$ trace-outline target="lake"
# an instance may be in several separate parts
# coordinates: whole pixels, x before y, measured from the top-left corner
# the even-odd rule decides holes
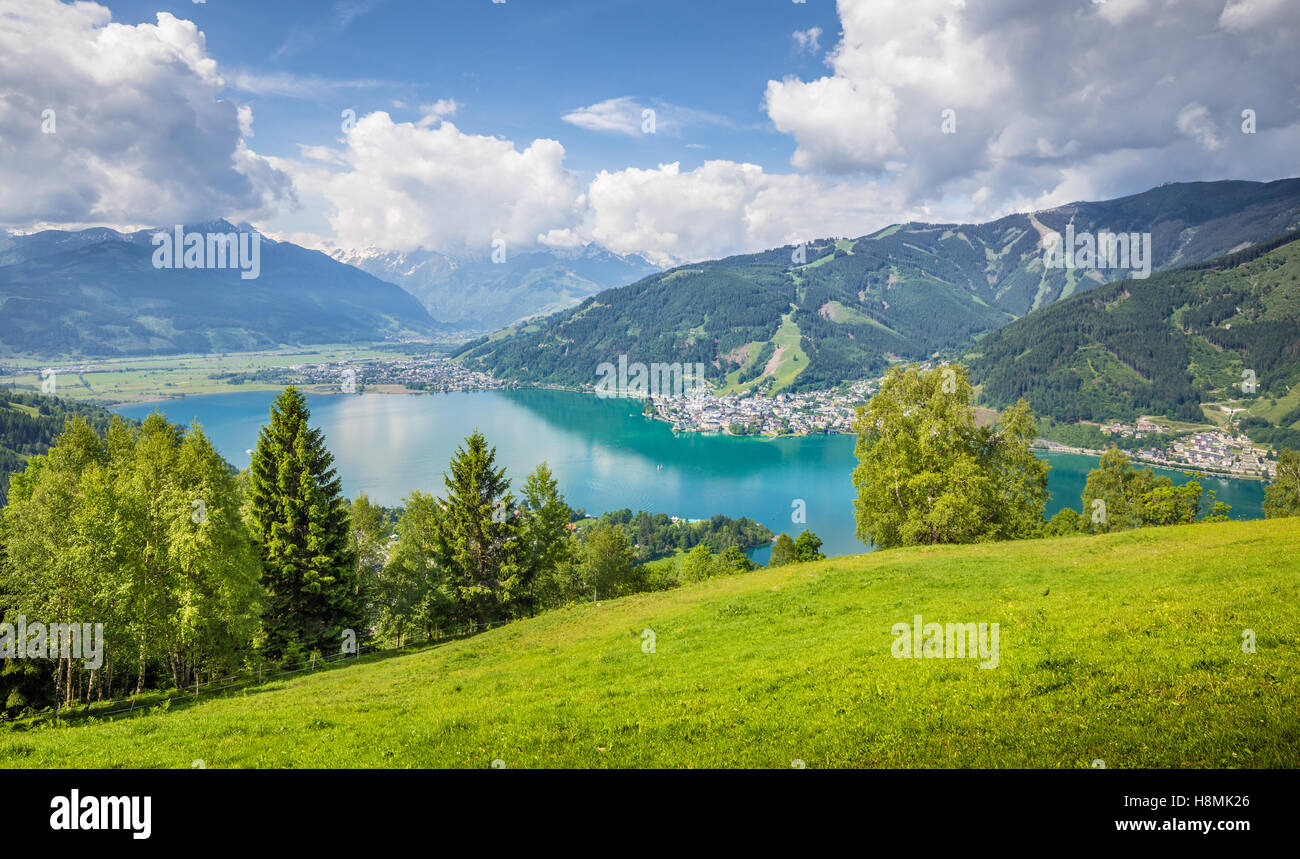
[[[552,390],[495,390],[431,395],[308,395],[313,425],[322,428],[349,498],[363,491],[378,503],[396,507],[411,489],[443,494],[442,475],[455,448],[476,428],[484,432],[517,491],[538,462],[548,461],[569,504],[595,514],[627,507],[695,519],[721,513],[734,518],[747,516],[793,536],[806,527],[822,537],[827,555],[869,551],[854,535],[852,471],[856,463],[852,436],[824,436],[772,439],[676,434],[666,424],[641,417],[639,402]],[[117,409],[122,415],[141,419],[156,410],[183,425],[197,419],[221,454],[240,469],[247,466],[261,426],[268,420],[272,391],[192,397]],[[1040,454],[1050,462],[1048,517],[1068,505],[1079,509],[1087,472],[1097,466],[1096,458],[1074,454]],[[1233,507],[1232,518],[1262,517],[1263,483],[1207,477],[1201,484]],[[805,502],[806,525],[791,522],[795,501]],[[1180,484],[1191,478],[1180,472],[1157,470]],[[768,548],[751,553],[756,560],[765,561]]]

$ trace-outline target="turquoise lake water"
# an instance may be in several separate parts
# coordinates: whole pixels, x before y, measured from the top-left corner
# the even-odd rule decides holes
[[[641,417],[638,402],[549,390],[515,390],[423,395],[372,394],[308,396],[313,425],[323,429],[349,498],[363,491],[380,504],[399,505],[412,488],[441,495],[442,476],[452,452],[476,427],[485,433],[517,489],[539,461],[548,461],[569,504],[593,514],[626,507],[696,519],[718,514],[756,519],[778,533],[812,529],[822,538],[827,555],[868,551],[854,536],[852,470],[854,441],[849,435],[770,439],[674,434],[668,425]],[[221,453],[239,468],[246,467],[275,393],[261,392],[192,397],[118,409],[125,416],[142,418],[156,409],[178,424],[198,420]],[[1050,463],[1048,517],[1067,505],[1079,510],[1086,474],[1098,464],[1094,457],[1071,454],[1043,454]],[[1209,477],[1201,483],[1233,508],[1233,518],[1262,517],[1262,483]],[[791,522],[794,501],[806,504],[806,525]],[[1191,476],[1162,470],[1180,484]],[[752,554],[764,561],[766,548]]]

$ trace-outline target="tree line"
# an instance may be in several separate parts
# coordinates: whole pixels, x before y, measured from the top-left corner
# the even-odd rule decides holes
[[[856,420],[858,466],[854,472],[857,537],[880,548],[925,544],[966,543],[1117,531],[1142,527],[1226,520],[1230,509],[1195,479],[1176,487],[1170,477],[1134,467],[1124,451],[1111,447],[1086,479],[1081,512],[1068,507],[1046,522],[1048,463],[1035,457],[1031,448],[1038,421],[1024,398],[1003,412],[997,423],[980,426],[973,405],[973,392],[965,368],[955,364],[924,371],[914,366],[892,368],[873,399],[859,410]],[[1266,488],[1264,512],[1269,518],[1300,515],[1300,453],[1285,449],[1279,454],[1277,478]]]
[[[156,412],[138,425],[115,416],[100,429],[76,415],[48,451],[31,457],[24,471],[13,474],[10,501],[0,513],[0,618],[55,623],[103,623],[105,660],[95,669],[53,645],[37,659],[15,658],[0,637],[0,711],[8,714],[130,695],[157,688],[182,688],[249,668],[274,666],[337,653],[376,638],[401,643],[428,640],[451,629],[477,629],[572,602],[670,587],[703,577],[754,568],[739,547],[770,539],[770,532],[748,519],[672,524],[666,517],[620,510],[594,521],[567,505],[546,462],[527,475],[517,495],[483,434],[475,431],[452,455],[440,495],[412,491],[399,512],[382,508],[363,495],[347,502],[321,430],[311,427],[305,397],[291,385],[274,402],[247,470],[240,474],[221,458],[198,424],[182,430]],[[693,561],[682,573],[653,571],[641,561],[691,548]]]

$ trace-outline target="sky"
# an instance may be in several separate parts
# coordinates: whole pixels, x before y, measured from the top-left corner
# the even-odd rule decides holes
[[[664,262],[703,259],[828,236],[858,236],[901,221],[966,222],[1081,200],[1131,195],[1168,181],[1283,178],[1300,175],[1299,3],[1291,0],[662,0],[209,0],[205,2],[0,0],[0,227],[15,231],[102,225],[128,229],[226,217],[311,247],[486,254],[499,239],[518,249],[596,244]]]

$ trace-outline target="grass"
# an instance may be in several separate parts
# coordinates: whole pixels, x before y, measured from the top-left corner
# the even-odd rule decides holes
[[[1248,410],[1249,416],[1261,417],[1274,424],[1279,424],[1282,417],[1300,406],[1300,384],[1292,387],[1286,395],[1276,399],[1276,406],[1272,405],[1273,399],[1268,397],[1260,396],[1254,398]],[[1298,424],[1292,424],[1293,429]]]
[[[887,551],[718,579],[672,591],[571,607],[420,652],[294,676],[227,698],[109,722],[0,732],[0,765],[11,767],[190,767],[196,759],[210,767],[488,767],[497,759],[509,767],[790,767],[795,759],[814,767],[1086,767],[1099,758],[1108,767],[1298,767],[1300,751],[1300,518],[1184,526],[1094,537]],[[972,659],[894,659],[891,627],[918,614],[927,621],[1000,623],[1000,665],[984,670]],[[1256,653],[1242,652],[1243,629],[1256,635]],[[654,653],[643,652],[644,630],[654,630]]]
[[[802,370],[808,366],[808,358],[801,346],[801,333],[797,324],[793,320],[793,313],[788,313],[782,317],[782,324],[771,340],[782,355],[782,359],[771,375],[774,383],[770,392],[774,394],[791,385]]]

